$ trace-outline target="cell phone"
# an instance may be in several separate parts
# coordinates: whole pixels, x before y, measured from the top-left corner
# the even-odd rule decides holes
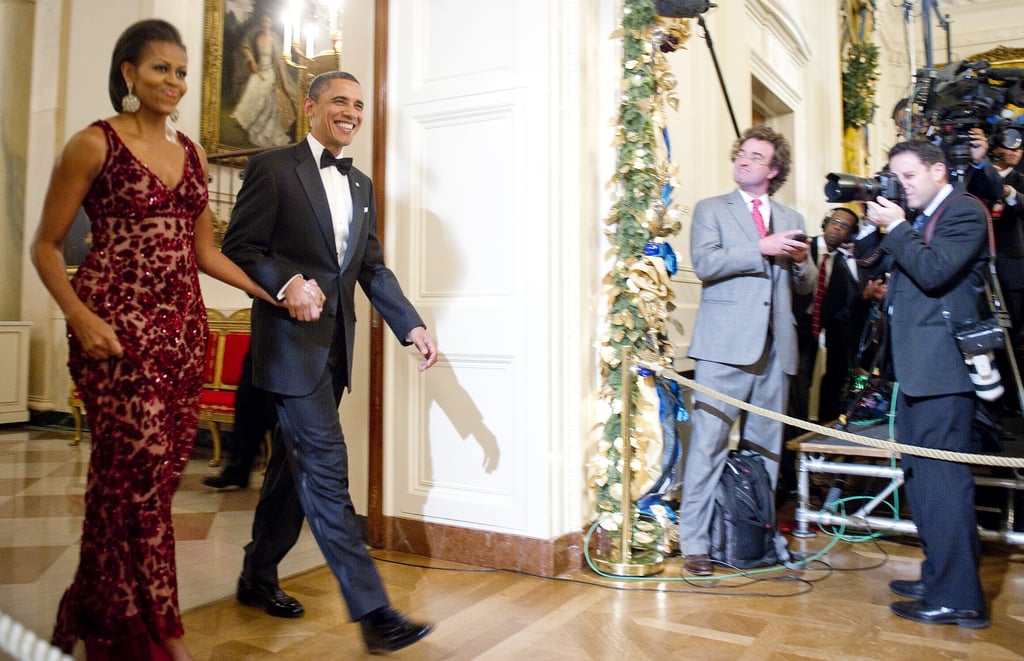
[[[806,242],[809,238],[806,234],[802,233],[798,233],[789,237],[790,240],[801,242]]]

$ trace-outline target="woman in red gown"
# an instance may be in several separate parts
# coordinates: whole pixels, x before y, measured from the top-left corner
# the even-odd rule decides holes
[[[70,138],[55,166],[32,250],[33,261],[43,282],[65,314],[68,326],[71,373],[84,402],[91,431],[91,449],[79,565],[74,581],[61,600],[53,637],[53,643],[69,653],[79,637],[85,641],[88,659],[188,659],[178,605],[171,501],[193,448],[208,331],[198,276],[199,270],[267,301],[270,297],[214,246],[206,183],[207,162],[202,148],[168,125],[186,89],[186,49],[176,28],[162,20],[144,20],[129,27],[118,39],[111,63],[109,92],[118,115],[94,123]],[[63,241],[81,205],[91,222],[92,248],[69,283],[63,257]]]

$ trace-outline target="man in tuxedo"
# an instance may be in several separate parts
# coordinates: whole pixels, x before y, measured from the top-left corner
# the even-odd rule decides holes
[[[921,212],[913,223],[907,221],[902,207],[882,197],[867,203],[866,220],[888,230],[881,244],[890,261],[890,279],[886,303],[893,372],[899,385],[896,414],[896,437],[902,443],[918,447],[963,452],[971,451],[971,427],[975,411],[975,388],[952,331],[965,320],[977,320],[985,308],[983,296],[987,249],[987,219],[984,204],[950,186],[942,149],[921,140],[896,144],[890,151],[888,165],[906,190],[907,206]],[[989,621],[978,571],[981,549],[976,520],[973,476],[968,465],[904,453],[901,457],[907,499],[925,554],[919,579],[891,581],[890,590],[911,600],[894,602],[890,608],[898,616],[920,622],[979,628],[988,626]]]
[[[695,362],[695,380],[717,391],[779,413],[786,411],[787,377],[796,373],[798,356],[795,324],[792,308],[792,292],[809,293],[814,284],[817,270],[808,260],[804,221],[798,212],[769,198],[786,180],[790,167],[790,148],[786,138],[765,125],[747,129],[732,147],[733,177],[739,190],[699,201],[694,210],[691,237],[691,256],[695,273],[702,280],[702,294],[688,354]],[[740,409],[698,392],[694,398],[693,429],[685,464],[679,518],[679,536],[687,572],[697,575],[712,575],[709,530],[716,487],[728,457],[728,433]],[[741,434],[741,447],[762,453],[774,490],[782,445],[782,424],[762,416],[745,416]]]
[[[421,372],[436,363],[438,351],[423,322],[403,293],[393,272],[385,264],[376,231],[376,213],[371,179],[340,157],[362,125],[364,103],[360,84],[352,74],[335,70],[314,78],[303,106],[310,123],[310,134],[300,143],[251,157],[223,244],[223,251],[282,303],[277,306],[257,301],[252,308],[253,385],[273,394],[280,425],[254,518],[252,542],[248,545],[237,594],[239,600],[281,617],[301,616],[303,607],[279,589],[276,565],[296,541],[304,512],[315,538],[338,581],[352,620],[360,622],[367,649],[373,654],[404,648],[430,633],[432,625],[412,622],[391,608],[380,577],[362,539],[348,487],[347,451],[337,409],[344,389],[350,386],[355,327],[354,289],[357,282],[401,343],[414,345],[423,358]]]

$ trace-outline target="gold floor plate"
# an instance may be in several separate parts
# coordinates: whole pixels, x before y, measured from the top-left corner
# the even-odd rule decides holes
[[[617,576],[626,576],[630,577],[647,576],[659,573],[664,569],[664,559],[661,554],[651,551],[644,551],[631,554],[630,562],[616,562],[599,558],[592,558],[593,565],[602,573]]]

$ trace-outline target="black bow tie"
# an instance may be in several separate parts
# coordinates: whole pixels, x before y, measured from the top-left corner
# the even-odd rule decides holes
[[[352,166],[353,159],[349,157],[341,158],[336,158],[326,149],[324,149],[321,155],[320,162],[320,168],[324,168],[333,166],[338,168],[342,175],[348,175],[349,172]]]

